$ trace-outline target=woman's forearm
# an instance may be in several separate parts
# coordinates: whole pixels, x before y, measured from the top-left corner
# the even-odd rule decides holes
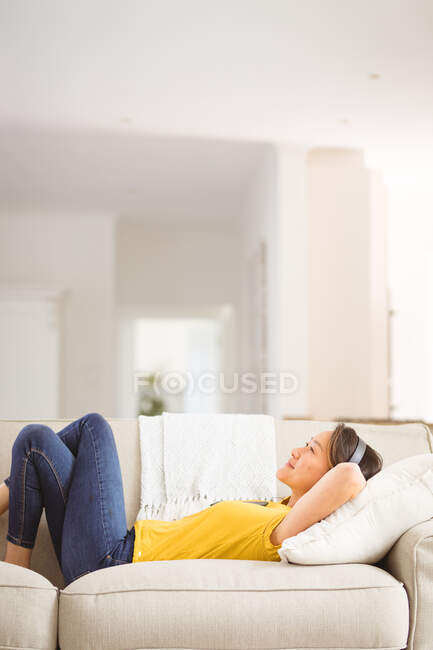
[[[325,518],[358,493],[364,487],[366,482],[358,466],[353,463],[339,463],[325,474],[298,500],[282,522],[277,526],[277,543],[281,544],[283,540],[298,534],[315,523]]]

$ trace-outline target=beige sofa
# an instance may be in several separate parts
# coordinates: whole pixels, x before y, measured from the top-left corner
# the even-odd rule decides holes
[[[172,648],[193,649],[299,649],[309,648],[394,649],[433,650],[433,519],[415,526],[400,537],[384,560],[377,565],[356,564],[304,566],[284,563],[231,560],[188,560],[138,563],[106,568],[83,576],[65,588],[43,513],[33,554],[31,570],[0,561],[0,648],[59,648],[63,650]],[[424,424],[389,425],[354,424],[362,437],[383,454],[385,466],[403,457],[433,451],[431,432]],[[123,475],[128,527],[132,526],[139,509],[140,481],[139,433],[137,419],[109,419],[115,436]],[[335,422],[281,420],[277,423],[277,468],[286,461],[293,446],[302,444],[317,432],[332,428]],[[1,420],[0,482],[9,475],[12,444],[20,430],[29,421]],[[8,518],[6,513],[0,519],[1,558],[4,558]],[[72,420],[40,420],[57,432]],[[277,496],[287,496],[290,488],[278,482]]]

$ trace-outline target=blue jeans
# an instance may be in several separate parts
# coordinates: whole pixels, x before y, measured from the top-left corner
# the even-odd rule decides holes
[[[88,413],[56,433],[50,427],[40,424],[29,424],[23,427],[13,444],[10,476],[4,480],[9,489],[9,518],[7,540],[16,545],[30,549],[34,546],[41,515],[44,506],[49,531],[66,586],[82,575],[103,568],[132,562],[135,534],[134,527],[127,529],[122,478],[114,435],[108,422],[99,413]]]

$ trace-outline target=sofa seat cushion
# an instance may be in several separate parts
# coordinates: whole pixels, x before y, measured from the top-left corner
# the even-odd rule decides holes
[[[10,563],[0,561],[0,648],[34,648],[52,650],[57,649],[58,608],[58,589],[44,577],[35,571]]]
[[[406,647],[409,625],[408,599],[403,584],[378,566],[359,564],[304,566],[253,560],[191,559],[136,563],[106,568],[84,575],[60,591],[59,610],[59,639],[62,650],[137,648],[263,649],[292,648],[343,648],[400,649]]]

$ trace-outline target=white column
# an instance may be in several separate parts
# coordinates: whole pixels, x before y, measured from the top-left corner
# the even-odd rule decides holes
[[[317,149],[309,152],[307,165],[308,241],[308,304],[309,398],[310,410],[313,417],[327,419],[346,417],[388,417],[387,393],[388,371],[386,281],[386,261],[385,196],[380,177],[365,168],[363,155],[361,151],[338,149]]]
[[[307,375],[306,262],[305,186],[305,149],[289,144],[270,145],[265,153],[260,167],[256,170],[244,208],[241,221],[242,229],[243,278],[242,305],[242,371],[255,373],[258,369],[272,374],[277,380],[277,386],[272,385],[272,376],[268,384],[270,393],[242,394],[243,410],[247,412],[266,412],[279,419],[285,415],[307,415]],[[264,356],[254,349],[254,343],[259,337],[253,336],[256,323],[251,323],[251,278],[255,270],[251,265],[257,263],[260,241],[265,243],[265,278],[266,284],[265,329],[266,347]],[[289,394],[279,392],[279,373],[291,373],[296,378],[293,384],[286,382],[288,388],[294,386],[295,390]],[[259,362],[264,357],[263,368],[258,368]]]
[[[278,308],[275,322],[270,323],[270,367],[279,373],[286,373],[294,378],[287,377],[285,385],[293,391],[288,393],[281,392],[269,395],[270,410],[275,417],[292,416],[308,416],[307,351],[307,236],[305,206],[305,160],[306,152],[304,148],[286,145],[278,145],[277,150],[277,218],[278,222],[276,232],[276,277],[269,280],[276,283]]]

